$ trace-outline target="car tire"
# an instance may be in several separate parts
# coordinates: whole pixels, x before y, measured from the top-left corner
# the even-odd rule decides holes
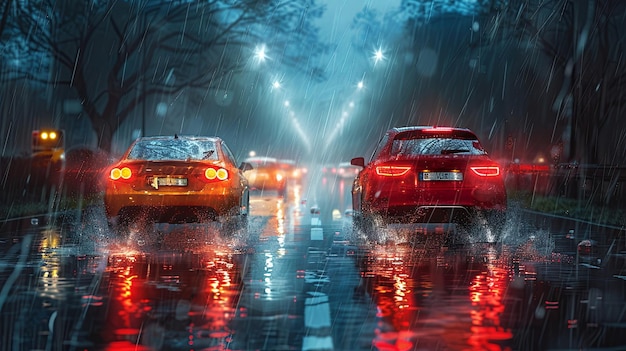
[[[109,228],[116,238],[123,239],[127,239],[131,236],[131,232],[133,232],[137,235],[144,237],[149,234],[154,223],[155,222],[144,213],[133,218],[121,215],[116,218],[116,220],[108,220]]]
[[[484,210],[482,211],[477,211],[474,221],[474,225],[480,230],[485,233],[486,237],[485,240],[489,243],[501,243],[502,238],[502,234],[505,228],[506,222],[506,213],[502,211],[490,210]]]
[[[379,233],[382,228],[381,221],[373,215],[366,215],[362,213],[354,215],[353,221],[353,225],[356,232],[361,233],[361,236],[365,237],[368,242],[379,242]]]
[[[223,237],[231,237],[241,230],[247,232],[248,228],[248,213],[237,213],[228,215],[221,221],[222,226],[220,232]]]
[[[248,215],[246,214],[242,214],[239,219],[239,229],[244,231],[246,234],[248,230],[249,219],[248,221]]]
[[[222,228],[221,233],[223,237],[231,237],[235,235],[238,231],[243,229],[247,230],[248,224],[248,220],[246,215],[240,215],[238,216],[233,216],[226,219],[222,224]]]
[[[365,232],[363,215],[359,212],[354,211],[356,212],[353,212],[352,227],[354,232]]]
[[[119,216],[115,218],[108,218],[107,221],[108,227],[111,233],[113,233],[116,237],[120,237],[128,233],[128,230],[130,223],[127,219],[121,216]]]

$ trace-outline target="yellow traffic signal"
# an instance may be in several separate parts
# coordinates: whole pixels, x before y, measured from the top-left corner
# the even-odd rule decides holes
[[[64,149],[64,134],[62,130],[50,129],[45,130],[34,130],[32,133],[32,149],[33,153],[43,152],[50,151],[54,151],[60,149]]]
[[[40,138],[43,140],[55,140],[57,139],[57,135],[56,131],[52,131],[48,132],[46,131],[44,131],[40,133]]]

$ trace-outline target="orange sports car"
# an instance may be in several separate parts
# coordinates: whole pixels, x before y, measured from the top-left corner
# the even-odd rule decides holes
[[[223,140],[218,137],[176,136],[142,137],[133,142],[119,161],[108,169],[104,197],[106,215],[110,225],[117,229],[124,229],[136,220],[146,220],[152,222],[178,223],[212,221],[219,220],[225,223],[233,223],[240,227],[246,225],[249,206],[249,193],[247,180],[242,173],[252,167],[245,162],[238,166],[235,158]]]
[[[255,156],[248,158],[244,161],[252,165],[252,169],[245,172],[245,175],[249,181],[250,187],[253,190],[257,190],[262,192],[271,191],[276,191],[280,197],[286,195],[287,179],[286,173],[276,158]]]

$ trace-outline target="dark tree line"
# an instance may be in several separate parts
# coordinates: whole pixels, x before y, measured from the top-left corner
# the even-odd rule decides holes
[[[524,155],[524,149],[542,147],[547,157],[553,146],[561,145],[563,149],[557,157],[559,162],[575,162],[587,164],[623,164],[626,160],[626,136],[620,116],[626,112],[626,96],[623,92],[626,81],[626,66],[623,55],[626,38],[623,29],[626,25],[626,2],[617,0],[488,0],[476,1],[454,0],[403,0],[395,18],[405,34],[395,37],[395,55],[388,64],[394,77],[378,82],[386,88],[375,98],[385,106],[379,118],[392,119],[397,124],[420,123],[448,123],[471,127],[493,140],[493,146],[504,147],[507,137],[512,135],[517,149]],[[390,22],[364,10],[361,18],[376,19],[382,23],[374,24],[371,19],[360,23],[370,33]],[[425,76],[421,71],[427,49],[432,53],[432,74]]]
[[[205,96],[210,89],[227,88],[245,71],[249,70],[255,46],[264,44],[273,49],[272,64],[288,66],[313,79],[323,79],[323,73],[314,59],[324,51],[317,37],[317,29],[312,22],[323,13],[323,7],[316,4],[315,0],[299,1],[245,1],[211,0],[196,1],[178,0],[113,1],[31,0],[13,2],[9,0],[3,4],[0,35],[6,38],[10,35],[21,50],[14,50],[15,57],[3,55],[1,78],[6,82],[24,80],[43,89],[68,89],[89,119],[101,149],[110,150],[114,134],[129,117],[136,116],[139,108],[156,96],[175,96],[181,94]]]
[[[615,126],[625,125],[619,120],[626,110],[626,94],[622,93],[626,82],[626,67],[623,54],[626,38],[623,29],[626,24],[626,3],[618,0],[562,0],[558,1],[522,0],[516,1],[498,1],[484,13],[492,20],[476,45],[497,45],[505,42],[529,45],[538,49],[551,61],[555,79],[559,86],[558,93],[554,98],[553,108],[566,131],[563,142],[565,150],[564,161],[595,164],[600,163],[614,164],[626,160],[626,151],[624,145],[605,145],[617,142],[625,136]]]

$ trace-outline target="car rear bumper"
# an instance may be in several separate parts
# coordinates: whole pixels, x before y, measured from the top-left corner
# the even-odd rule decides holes
[[[374,208],[364,209],[364,214],[380,218],[386,223],[446,223],[471,224],[477,216],[478,212],[501,214],[505,213],[505,207],[493,208],[488,208],[472,206],[450,205],[402,205],[380,208]]]
[[[507,201],[504,187],[487,186],[483,187],[461,188],[453,189],[403,188],[380,187],[375,189],[370,189],[364,195],[363,207],[373,212],[388,212],[392,215],[397,212],[400,217],[408,213],[436,209],[440,209],[445,212],[461,209],[505,210]]]
[[[380,208],[370,208],[366,213],[378,216],[388,223],[461,223],[468,222],[472,216],[472,212],[470,208],[462,206],[424,206],[403,205]]]
[[[167,217],[171,215],[198,214],[202,214],[216,219],[217,217],[227,215],[239,209],[241,205],[241,194],[227,193],[216,193],[199,195],[186,193],[153,193],[149,192],[132,194],[122,193],[107,192],[104,196],[105,211],[108,218],[115,217],[121,215],[132,217],[144,213],[153,215],[159,217]]]

